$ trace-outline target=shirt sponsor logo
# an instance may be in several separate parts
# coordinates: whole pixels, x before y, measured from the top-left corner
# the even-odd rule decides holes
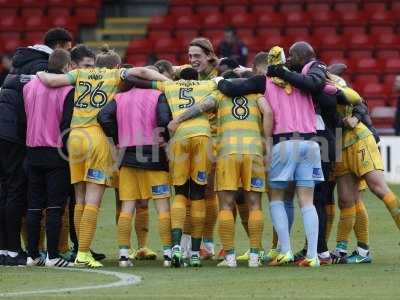
[[[170,191],[169,185],[158,185],[156,186],[152,186],[152,194],[156,196],[162,195],[164,194],[168,194]]]
[[[264,186],[264,180],[261,178],[257,177],[253,177],[252,179],[251,177],[251,187],[256,188],[263,188]]]
[[[207,177],[206,172],[202,171],[199,171],[197,175],[197,180],[201,182],[206,182]]]
[[[97,181],[101,181],[105,179],[105,175],[102,171],[94,169],[89,169],[87,174],[87,178],[93,180]]]

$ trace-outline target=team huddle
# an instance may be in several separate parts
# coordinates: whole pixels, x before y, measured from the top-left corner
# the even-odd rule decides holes
[[[248,267],[277,266],[293,263],[301,267],[317,267],[321,265],[370,263],[368,216],[362,198],[362,191],[368,188],[384,203],[400,230],[399,200],[384,181],[382,160],[378,148],[379,138],[371,122],[366,104],[360,95],[341,78],[347,66],[339,64],[328,66],[318,60],[312,46],[305,42],[297,42],[290,47],[287,60],[284,50],[278,46],[257,54],[251,68],[240,67],[233,59],[216,57],[211,42],[204,38],[196,38],[188,46],[189,65],[175,66],[163,59],[148,67],[124,66],[118,53],[105,47],[96,55],[83,44],[71,48],[71,38],[67,30],[56,28],[46,33],[43,45],[17,49],[13,59],[13,67],[0,92],[0,107],[5,108],[13,101],[14,109],[3,110],[0,117],[1,171],[0,236],[0,265],[18,265],[60,267],[85,266],[93,268],[102,267],[102,256],[90,250],[95,234],[99,210],[106,187],[115,189],[117,234],[120,267],[132,267],[134,259],[156,259],[156,254],[148,248],[148,200],[154,200],[165,267],[200,267],[203,260],[221,257],[218,267],[236,267],[238,260],[248,261]],[[305,247],[295,254],[291,247],[290,234],[294,216],[294,197],[299,201],[305,236]],[[238,212],[249,241],[249,250],[239,257],[235,251],[235,221]],[[334,190],[336,186],[340,213],[335,249],[330,252],[327,246],[335,213]],[[268,206],[273,228],[271,249],[265,253],[263,243],[264,215],[263,206]],[[348,253],[349,236],[354,229],[358,245],[354,252]],[[137,251],[132,251],[131,240],[133,218],[139,246]],[[222,245],[220,254],[216,255],[214,243],[215,226]],[[28,52],[33,56],[32,60],[22,59]],[[68,243],[69,235],[74,245],[69,251]],[[21,236],[27,252],[22,251]]]

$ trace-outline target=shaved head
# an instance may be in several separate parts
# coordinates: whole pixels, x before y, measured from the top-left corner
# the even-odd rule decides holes
[[[317,57],[313,48],[309,43],[302,41],[294,43],[291,47],[290,46],[289,53],[288,64],[292,69],[297,71],[301,71],[302,67],[312,60],[313,60]]]

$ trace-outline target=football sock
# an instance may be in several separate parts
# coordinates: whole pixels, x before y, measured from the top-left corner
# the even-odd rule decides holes
[[[335,204],[328,204],[325,206],[326,214],[326,221],[325,238],[328,243],[330,236],[331,232],[335,216],[336,208]]]
[[[393,219],[395,222],[398,228],[400,229],[400,211],[399,202],[397,198],[393,192],[389,192],[384,196],[383,200],[387,208],[391,214]]]
[[[69,237],[69,214],[69,210],[68,206],[66,206],[63,213],[61,223],[61,228],[60,232],[59,243],[58,248],[59,252],[63,253],[68,251],[69,249],[68,241]]]
[[[118,226],[118,244],[120,248],[124,248],[128,249],[130,248],[130,244],[132,227],[132,213],[122,212],[119,213]]]
[[[43,214],[42,215],[40,226],[40,230],[39,241],[38,247],[39,251],[46,251],[45,241],[46,237],[46,225],[47,213]]]
[[[29,256],[33,258],[37,258],[39,256],[39,252],[38,247],[40,235],[40,225],[42,217],[42,211],[39,209],[28,209],[27,213],[26,222],[28,241],[27,245],[28,255]]]
[[[289,231],[290,233],[294,220],[294,204],[292,200],[285,200],[284,202],[284,206],[288,219],[288,223]]]
[[[186,216],[186,205],[187,199],[184,195],[178,194],[175,197],[174,201],[171,208],[171,223],[172,241],[173,245],[180,245],[181,238]]]
[[[369,241],[369,219],[367,211],[363,202],[364,201],[358,201],[355,208],[356,210],[356,218],[354,226],[354,231],[357,239],[358,245],[364,249],[368,249]]]
[[[82,216],[84,209],[84,205],[79,203],[77,203],[75,204],[74,213],[74,223],[76,235],[79,241],[79,234],[80,224]]]
[[[289,234],[288,221],[287,215],[285,210],[283,201],[271,201],[270,204],[270,210],[271,218],[272,222],[277,234],[279,241],[281,253],[286,253],[291,251],[290,238]]]
[[[149,223],[149,212],[148,207],[146,208],[138,208],[136,209],[135,222],[135,231],[137,236],[138,244],[138,248],[142,248],[147,247],[148,243]]]
[[[249,215],[248,224],[249,237],[250,241],[250,248],[253,249],[261,249],[260,247],[261,243],[264,226],[264,219],[263,214],[261,210],[252,210],[254,211],[250,211]]]
[[[169,212],[160,212],[158,216],[158,222],[160,238],[163,246],[166,247],[170,248],[172,243],[171,236],[171,217]]]
[[[319,226],[318,219],[318,215],[315,206],[311,205],[312,206],[303,207],[301,210],[303,220],[304,230],[306,235],[307,241],[307,258],[313,258],[317,257],[318,234]]]
[[[90,248],[95,232],[97,224],[98,207],[90,204],[86,204],[81,218],[79,233],[79,252],[88,252]]]
[[[340,218],[338,226],[336,241],[339,242],[344,241],[348,241],[349,239],[350,234],[353,229],[355,223],[355,219],[356,211],[355,206],[353,206],[349,208],[344,208],[340,209]]]
[[[249,230],[248,226],[249,218],[249,209],[248,205],[245,201],[242,203],[237,203],[237,209],[239,213],[241,220],[242,225],[248,237],[249,237]]]
[[[21,223],[21,238],[26,249],[27,247],[28,249],[28,241],[27,224],[26,217],[23,217]]]
[[[206,212],[205,219],[203,235],[203,240],[208,242],[212,242],[213,240],[214,230],[215,226],[218,216],[218,200],[216,195],[214,195],[210,198],[205,200],[205,208]]]
[[[271,248],[274,249],[276,249],[278,246],[278,236],[274,227],[271,229],[273,229],[272,240],[272,244]]]
[[[192,251],[199,251],[200,249],[201,240],[204,228],[205,219],[206,211],[206,207],[205,200],[203,199],[201,200],[196,200],[192,201],[191,206],[191,222],[192,230],[191,228],[192,246]]]
[[[183,232],[188,235],[190,235],[191,231],[191,224],[190,209],[191,205],[190,200],[187,200],[186,203],[186,215],[184,223]]]
[[[232,211],[230,210],[222,210],[219,212],[218,219],[218,224],[219,224],[218,228],[219,234],[223,249],[225,250],[225,252],[233,251],[234,247],[234,229],[235,224]]]
[[[118,205],[116,201],[115,219],[116,224],[118,224],[119,220],[119,218],[121,210],[121,205]]]
[[[60,237],[60,232],[62,220],[62,207],[52,207],[46,209],[46,228],[47,246],[47,250],[49,259],[53,259],[58,257],[59,253],[58,249]]]

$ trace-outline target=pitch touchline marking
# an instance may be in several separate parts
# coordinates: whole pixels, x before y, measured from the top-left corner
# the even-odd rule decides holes
[[[120,287],[125,286],[137,284],[141,281],[141,277],[132,274],[109,271],[95,270],[88,269],[68,268],[64,268],[60,270],[77,271],[91,273],[95,273],[99,274],[112,276],[117,277],[119,281],[107,284],[95,285],[91,286],[75,287],[67,288],[49,289],[29,291],[13,292],[4,293],[0,293],[0,297],[20,296],[37,294],[54,293],[74,292],[76,291],[89,290]]]

